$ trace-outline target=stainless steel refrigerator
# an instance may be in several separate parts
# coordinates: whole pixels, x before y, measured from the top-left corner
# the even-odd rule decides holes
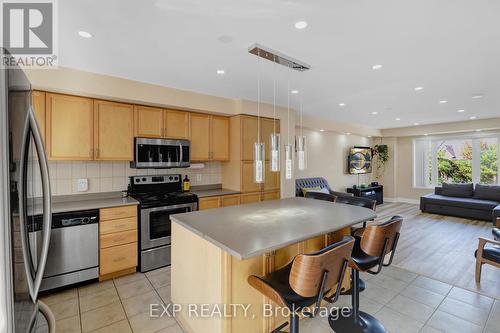
[[[0,146],[1,157],[0,190],[3,196],[1,213],[2,225],[2,249],[4,268],[1,278],[5,292],[0,292],[2,303],[0,316],[6,318],[3,329],[7,332],[21,333],[48,330],[43,317],[47,318],[49,332],[53,330],[53,317],[47,307],[39,301],[39,292],[49,249],[51,229],[51,196],[48,163],[45,153],[42,134],[38,126],[32,106],[32,96],[31,84],[23,71],[19,68],[5,68],[2,61],[0,73],[0,117]],[[36,237],[35,231],[42,229],[42,237]],[[0,48],[1,55],[10,56],[4,49]],[[35,215],[43,213],[43,218],[35,220]],[[36,248],[42,248],[39,253]]]

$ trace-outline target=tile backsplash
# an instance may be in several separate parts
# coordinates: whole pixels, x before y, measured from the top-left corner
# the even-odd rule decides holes
[[[129,176],[142,175],[181,174],[183,178],[187,173],[192,185],[199,185],[220,184],[222,181],[220,162],[212,162],[197,164],[201,168],[159,169],[136,169],[130,168],[130,162],[79,161],[49,161],[49,171],[51,182],[52,195],[61,195],[119,191],[126,190],[128,185]],[[88,191],[84,192],[77,192],[77,185],[78,179],[88,178]]]

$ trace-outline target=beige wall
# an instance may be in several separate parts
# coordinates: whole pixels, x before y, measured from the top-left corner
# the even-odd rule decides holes
[[[297,178],[313,177],[323,177],[327,179],[333,190],[345,191],[346,187],[349,187],[357,183],[357,176],[348,174],[347,171],[347,160],[349,148],[353,146],[372,146],[372,140],[364,136],[352,135],[346,135],[330,131],[320,132],[316,130],[304,129],[302,134],[307,136],[307,168],[303,171],[296,170],[296,174]],[[366,183],[371,182],[372,175],[360,175],[360,183]],[[299,133],[300,129],[295,129]]]

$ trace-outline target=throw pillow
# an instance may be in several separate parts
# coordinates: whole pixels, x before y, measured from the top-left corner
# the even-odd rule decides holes
[[[471,183],[460,184],[458,183],[443,183],[442,191],[442,195],[444,196],[457,197],[462,197],[469,198],[473,197],[474,189],[473,184]]]
[[[494,185],[489,185],[477,184],[475,189],[474,198],[479,199],[486,200],[490,200],[498,202],[500,202],[500,186]]]

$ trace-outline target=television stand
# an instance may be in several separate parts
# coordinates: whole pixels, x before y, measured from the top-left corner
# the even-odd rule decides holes
[[[357,197],[361,197],[371,199],[376,201],[378,206],[379,205],[383,204],[383,188],[382,184],[377,186],[372,186],[363,188],[359,187],[353,188],[347,188],[347,192],[352,194]]]

